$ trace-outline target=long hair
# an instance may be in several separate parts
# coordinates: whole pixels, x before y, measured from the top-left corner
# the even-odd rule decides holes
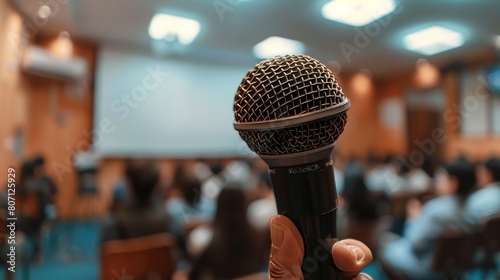
[[[175,171],[174,176],[174,187],[178,189],[182,195],[182,196],[186,203],[193,207],[195,207],[200,200],[202,183],[193,173],[188,170],[183,166],[178,166]]]
[[[240,189],[230,185],[226,187],[220,192],[218,200],[216,215],[213,223],[214,233],[213,241],[216,243],[222,243],[214,247],[221,249],[225,247],[225,250],[219,250],[228,257],[235,257],[245,253],[252,247],[251,242],[252,243],[256,233],[255,229],[251,226],[247,217],[247,204],[244,192]]]
[[[125,174],[127,178],[131,184],[131,188],[134,193],[137,200],[141,201],[145,201],[150,198],[158,182],[160,174],[159,168],[157,162],[152,160],[138,160],[129,160],[126,167]]]
[[[247,218],[247,204],[245,194],[241,189],[231,185],[227,185],[219,194],[216,215],[213,224],[213,237],[211,242],[203,254],[204,263],[202,266],[211,271],[216,279],[230,279],[239,277],[260,271],[265,261],[265,251],[263,247],[263,242],[256,229],[252,227]]]

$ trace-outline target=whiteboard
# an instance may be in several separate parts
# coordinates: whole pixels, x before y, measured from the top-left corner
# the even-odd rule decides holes
[[[234,95],[243,77],[253,65],[221,65],[214,63],[167,57],[156,57],[152,55],[111,45],[103,45],[99,52],[96,69],[94,108],[94,129],[92,133],[94,152],[102,156],[124,156],[129,157],[140,156],[163,157],[238,157],[251,155],[250,151],[233,127],[233,101]]]

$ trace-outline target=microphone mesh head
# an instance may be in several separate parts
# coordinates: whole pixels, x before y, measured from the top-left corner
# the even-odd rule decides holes
[[[236,123],[251,123],[278,120],[298,116],[333,107],[347,100],[333,73],[324,65],[318,61],[306,55],[293,55],[268,59],[260,63],[248,72],[239,86],[234,101],[234,111]],[[265,155],[281,155],[308,151],[320,148],[334,143],[342,132],[347,120],[347,113],[343,112],[329,117],[288,127],[276,129],[271,128],[263,130],[240,130],[239,134],[252,150],[258,154]]]

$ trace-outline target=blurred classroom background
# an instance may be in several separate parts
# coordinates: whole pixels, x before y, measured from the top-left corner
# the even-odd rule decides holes
[[[500,248],[500,67],[500,2],[488,1],[322,0],[306,1],[212,0],[164,1],[0,0],[0,179],[2,223],[9,222],[9,174],[15,173],[16,225],[16,273],[7,273],[10,229],[2,225],[0,243],[1,279],[238,279],[265,279],[270,243],[268,220],[277,213],[266,164],[252,153],[233,128],[233,97],[242,78],[258,61],[277,55],[304,53],[316,58],[333,70],[351,104],[347,125],[334,150],[335,179],[340,202],[338,226],[340,237],[360,239],[372,249],[375,260],[364,270],[376,279],[443,279],[460,275],[468,279],[500,279],[498,252]]]

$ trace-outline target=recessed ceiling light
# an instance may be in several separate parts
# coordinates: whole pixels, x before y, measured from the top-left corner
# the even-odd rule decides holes
[[[301,54],[305,52],[305,47],[303,43],[299,41],[289,39],[276,36],[271,36],[257,44],[253,48],[253,53],[256,57],[261,58],[267,58],[274,57],[280,55]]]
[[[394,11],[396,7],[395,0],[333,0],[322,7],[322,15],[327,19],[354,26],[362,26],[374,21]]]
[[[47,18],[51,15],[52,11],[50,7],[46,5],[41,5],[43,6],[40,6],[37,12],[38,17],[43,18],[41,19],[45,19]]]
[[[404,37],[404,43],[407,49],[421,54],[427,55],[431,55],[446,51],[460,46],[464,44],[464,39],[461,33],[439,26],[434,26],[409,34]]]
[[[160,40],[166,40],[171,41],[178,40],[182,44],[186,45],[191,43],[196,37],[200,31],[200,23],[196,20],[188,18],[181,17],[168,14],[156,14],[152,19],[149,28],[149,34],[153,39]]]

